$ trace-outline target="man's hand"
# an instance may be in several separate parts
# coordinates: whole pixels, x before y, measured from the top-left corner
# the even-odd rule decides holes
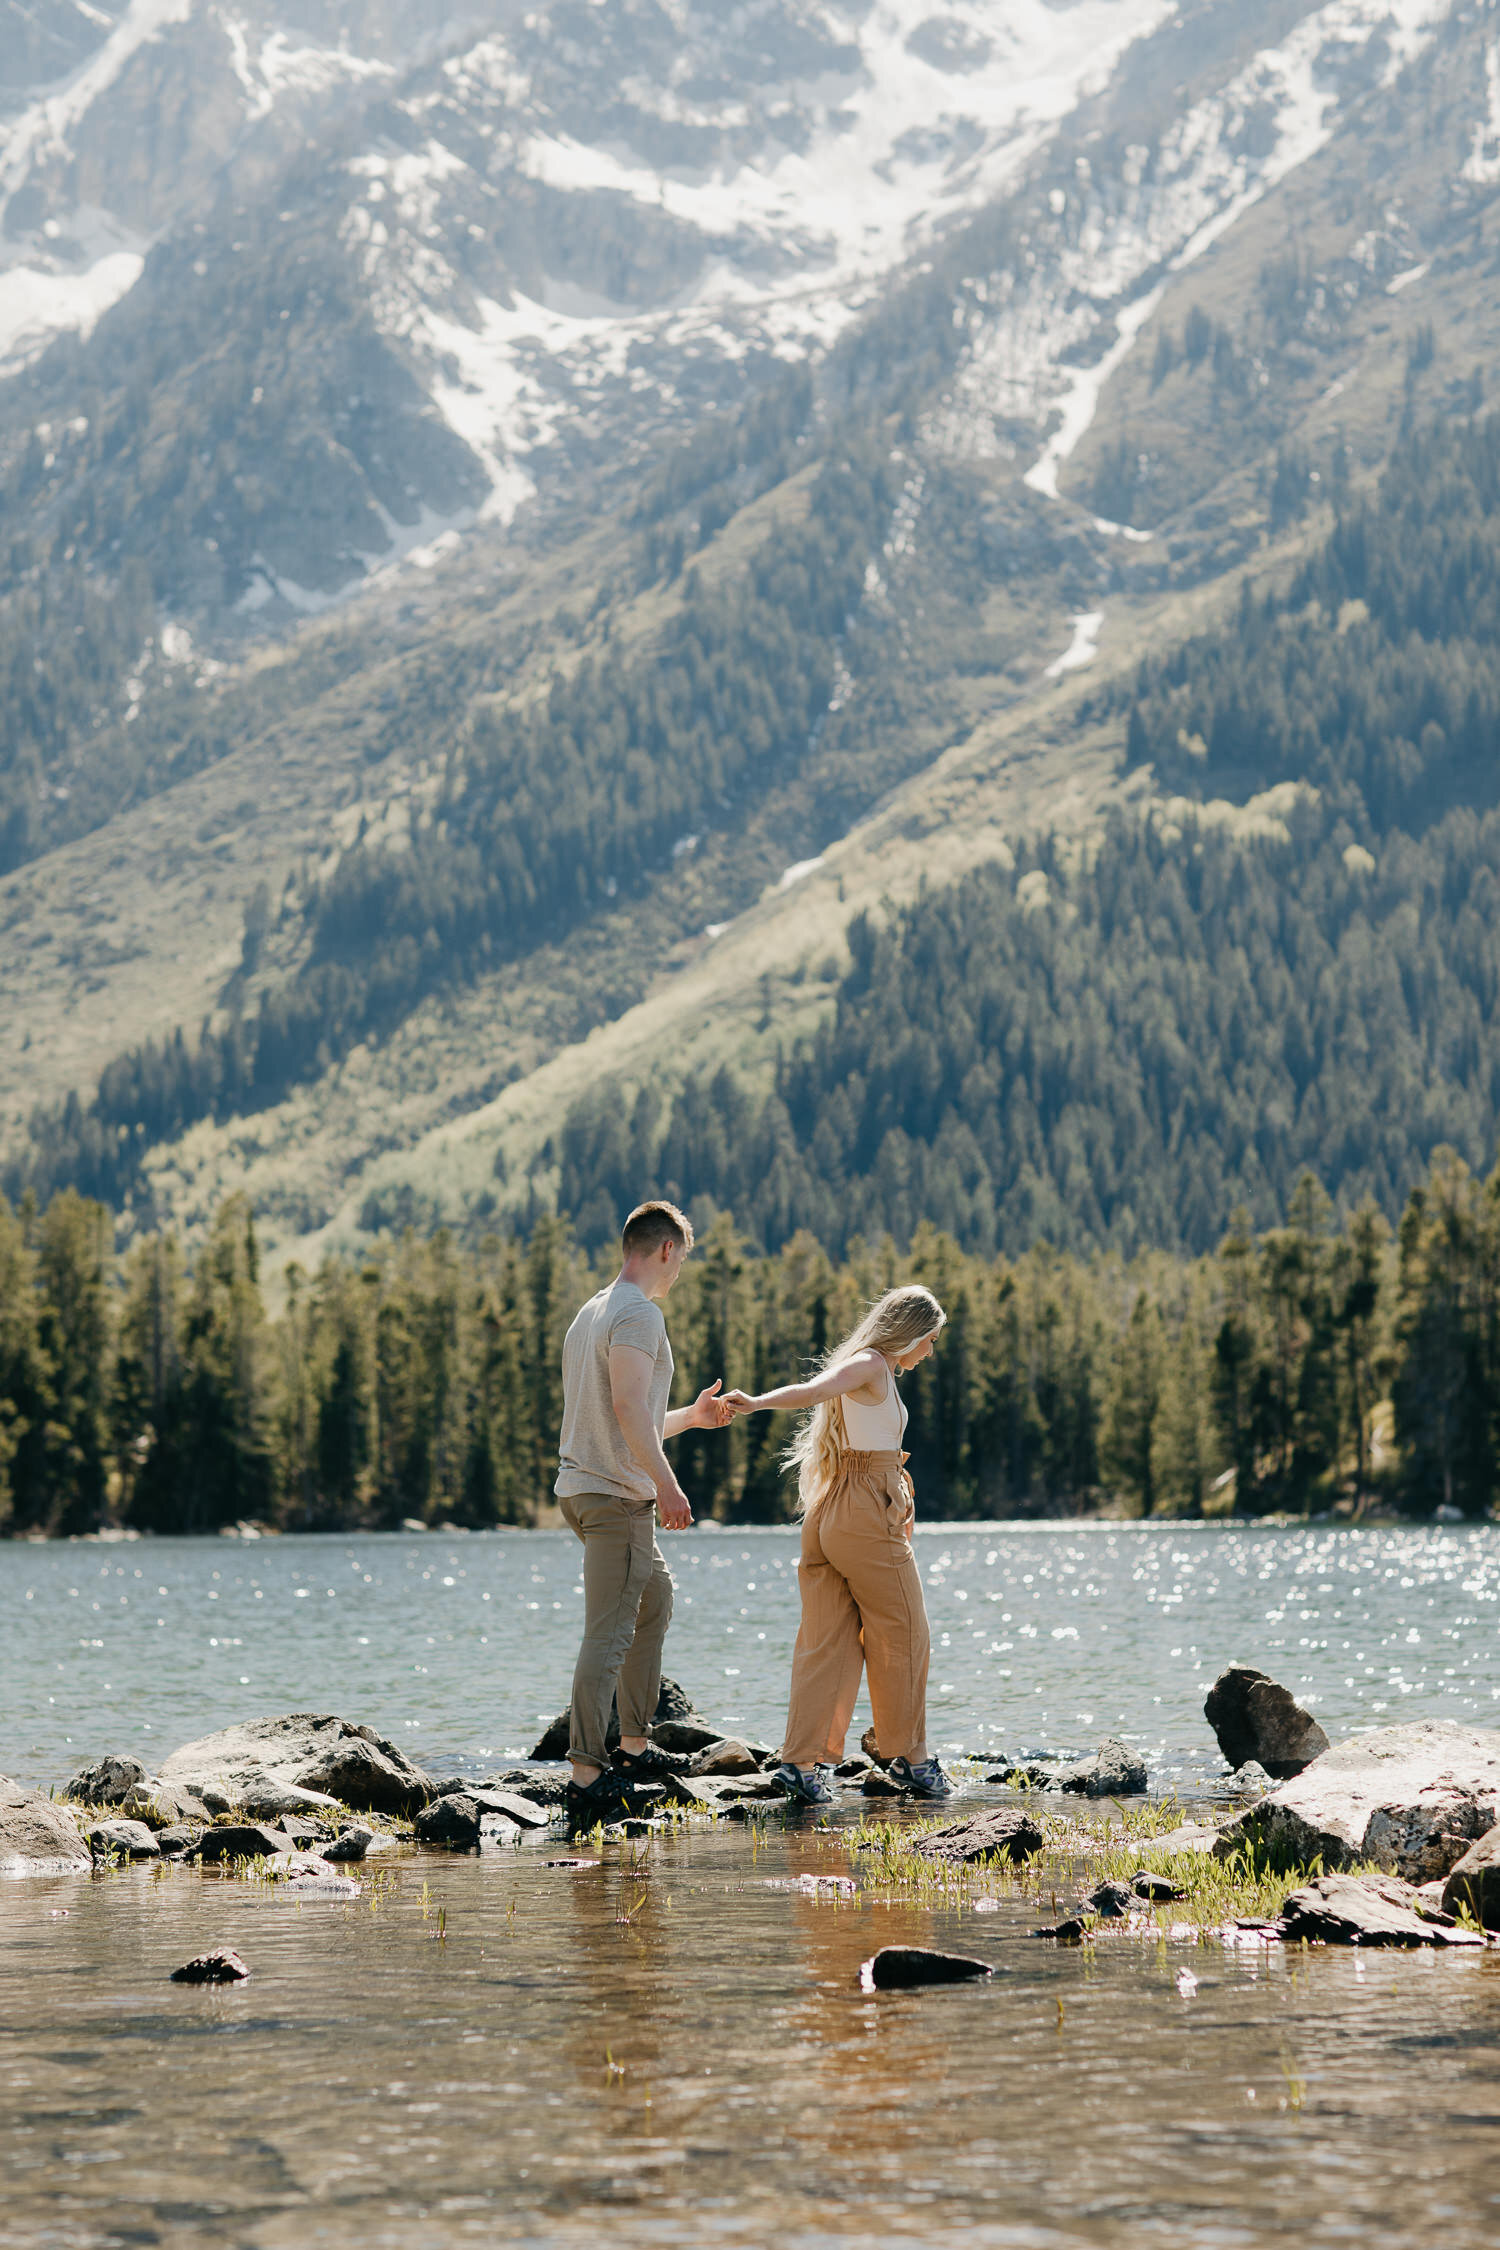
[[[694,1520],[690,1503],[681,1486],[674,1483],[671,1487],[658,1487],[657,1504],[660,1523],[665,1530],[684,1530],[690,1527]]]
[[[691,1410],[693,1426],[706,1429],[722,1429],[734,1419],[736,1410],[728,1397],[721,1397],[722,1378],[718,1378],[698,1395]]]

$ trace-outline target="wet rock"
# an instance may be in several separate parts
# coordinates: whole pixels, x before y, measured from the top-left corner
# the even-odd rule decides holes
[[[918,1838],[912,1847],[916,1856],[954,1863],[975,1864],[997,1859],[1021,1863],[1042,1849],[1045,1841],[1041,1827],[1027,1812],[1009,1807],[988,1809],[946,1825]]]
[[[52,1800],[0,1776],[0,1875],[53,1874],[88,1870],[92,1863],[90,1851],[72,1817]]]
[[[1003,1765],[987,1773],[984,1778],[987,1784],[1044,1790],[1057,1788],[1059,1784],[1059,1768],[1035,1761]]]
[[[1479,1823],[1494,1823],[1500,1786],[1500,1733],[1439,1720],[1410,1722],[1355,1737],[1328,1750],[1309,1767],[1224,1824],[1213,1849],[1225,1857],[1248,1842],[1297,1864],[1321,1859],[1324,1868],[1339,1869],[1359,1860],[1374,1859],[1398,1876],[1416,1883],[1447,1872],[1463,1854],[1456,1840],[1476,1835]]]
[[[480,1812],[500,1816],[515,1827],[527,1830],[545,1828],[549,1823],[550,1815],[546,1807],[528,1795],[523,1795],[490,1782],[450,1779],[439,1785],[432,1804],[460,1795],[474,1804]],[[566,1782],[562,1786],[562,1801],[566,1800]],[[422,1833],[419,1819],[418,1834]]]
[[[1058,1772],[1055,1785],[1064,1791],[1092,1797],[1143,1794],[1148,1788],[1147,1770],[1142,1760],[1116,1738],[1105,1738],[1090,1757],[1064,1767]]]
[[[1238,1770],[1254,1759],[1275,1779],[1288,1779],[1302,1771],[1329,1748],[1328,1737],[1312,1716],[1283,1685],[1252,1666],[1231,1666],[1220,1674],[1209,1691],[1203,1708],[1228,1764]]]
[[[568,1783],[566,1776],[555,1774],[539,1774],[526,1766],[503,1770],[489,1777],[488,1786],[505,1790],[524,1797],[534,1803],[555,1809],[565,1807]]]
[[[759,1772],[760,1760],[747,1744],[734,1738],[722,1738],[699,1751],[692,1761],[690,1771],[695,1776],[739,1775]]]
[[[161,1857],[183,1857],[194,1851],[203,1832],[202,1826],[195,1823],[181,1823],[172,1825],[157,1832],[156,1840]]]
[[[886,1772],[878,1766],[872,1766],[865,1774],[860,1785],[861,1793],[869,1798],[894,1799],[900,1797],[903,1793],[896,1783],[890,1780]]]
[[[708,1752],[726,1743],[722,1730],[698,1719],[678,1719],[659,1722],[651,1729],[651,1739],[658,1747],[669,1753],[690,1755]]]
[[[86,1831],[86,1839],[94,1858],[102,1860],[121,1859],[138,1860],[160,1858],[161,1852],[156,1836],[144,1823],[127,1818],[119,1817],[95,1824]]]
[[[662,1802],[686,1809],[708,1812],[717,1811],[720,1801],[717,1791],[709,1782],[697,1781],[680,1774],[668,1774],[661,1777],[656,1785],[662,1793]]]
[[[1137,1904],[1137,1895],[1131,1886],[1116,1881],[1104,1881],[1089,1894],[1085,1903],[1102,1918],[1113,1920],[1125,1918]]]
[[[912,1946],[886,1946],[860,1965],[859,1984],[864,1991],[903,1989],[925,1985],[977,1980],[993,1975],[993,1966],[977,1958]]]
[[[788,1792],[774,1774],[762,1773],[750,1776],[720,1778],[713,1791],[720,1804],[784,1802]]]
[[[276,1823],[294,1847],[300,1849],[315,1847],[322,1848],[332,1841],[335,1831],[328,1822],[291,1816]]]
[[[1500,1930],[1500,1825],[1491,1829],[1472,1846],[1449,1872],[1442,1890],[1442,1905],[1452,1915],[1466,1909],[1487,1930]]]
[[[1274,1785],[1273,1778],[1259,1762],[1252,1759],[1239,1769],[1234,1777],[1236,1787],[1241,1794],[1263,1794]]]
[[[858,1753],[838,1763],[834,1770],[836,1778],[845,1781],[853,1782],[861,1780],[872,1768],[872,1761],[862,1753]]]
[[[1065,1944],[1082,1944],[1088,1935],[1088,1925],[1080,1915],[1067,1916],[1055,1924],[1038,1927],[1030,1933],[1033,1937],[1053,1940]]]
[[[1137,1872],[1132,1880],[1131,1888],[1136,1898],[1149,1903],[1165,1903],[1182,1899],[1187,1895],[1185,1887],[1162,1875],[1143,1870]]]
[[[703,1730],[709,1739],[718,1739],[723,1729],[711,1728],[679,1683],[663,1677],[652,1725],[652,1738],[661,1740],[660,1727],[674,1721],[690,1722]],[[532,1759],[553,1762],[567,1758],[570,1733],[570,1714],[565,1710],[550,1722],[529,1754]],[[612,1706],[606,1737],[606,1746],[613,1750],[619,1743],[618,1703]],[[672,1744],[662,1740],[663,1748],[672,1748]]]
[[[128,1755],[107,1755],[94,1764],[80,1769],[66,1785],[66,1795],[92,1805],[119,1805],[134,1791],[144,1786],[148,1780],[148,1769],[137,1759]]]
[[[1289,1894],[1276,1927],[1284,1939],[1362,1946],[1418,1946],[1466,1942],[1465,1933],[1443,1926],[1420,1913],[1414,1888],[1391,1876],[1358,1877],[1344,1873],[1329,1873]],[[1484,1943],[1477,1933],[1470,1933],[1473,1943]]]
[[[282,1832],[260,1824],[227,1823],[206,1829],[199,1840],[196,1855],[205,1865],[245,1858],[254,1858],[286,1853],[290,1848],[290,1839]]]
[[[256,1791],[276,1782],[356,1810],[410,1818],[431,1794],[432,1780],[395,1744],[369,1729],[328,1714],[299,1713],[256,1720],[226,1729],[176,1750],[162,1765],[160,1780],[189,1788],[211,1807],[215,1799],[240,1806]]]
[[[477,1849],[480,1843],[482,1815],[478,1803],[466,1793],[454,1792],[434,1799],[417,1814],[415,1822],[416,1839],[420,1844],[430,1847],[465,1850]]]
[[[361,1824],[356,1824],[344,1830],[324,1848],[323,1858],[331,1864],[358,1864],[385,1839],[377,1837],[377,1832]]]
[[[247,1979],[252,1972],[239,1954],[231,1949],[221,1949],[192,1959],[171,1972],[171,1981],[199,1984],[235,1982]]]
[[[298,1898],[349,1899],[360,1895],[360,1885],[356,1880],[344,1874],[323,1856],[299,1853],[290,1856],[286,1861],[269,1864],[264,1871],[274,1880],[284,1884],[287,1894]]]

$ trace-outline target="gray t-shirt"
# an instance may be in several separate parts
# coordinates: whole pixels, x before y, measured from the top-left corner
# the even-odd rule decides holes
[[[634,1284],[619,1279],[587,1302],[568,1329],[563,1348],[564,1401],[559,1470],[554,1489],[560,1499],[601,1492],[648,1503],[656,1497],[652,1480],[631,1452],[613,1409],[608,1359],[611,1346],[626,1346],[647,1354],[655,1361],[649,1388],[649,1408],[658,1433],[663,1429],[675,1366],[661,1309]]]

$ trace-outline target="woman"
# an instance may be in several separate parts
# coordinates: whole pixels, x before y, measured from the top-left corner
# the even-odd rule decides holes
[[[914,1519],[913,1493],[901,1443],[908,1418],[895,1379],[931,1355],[946,1316],[930,1290],[914,1285],[891,1290],[876,1302],[812,1380],[756,1395],[730,1394],[738,1412],[813,1409],[785,1458],[798,1469],[802,1538],[798,1577],[803,1615],[794,1653],[787,1732],[777,1776],[795,1802],[822,1805],[833,1797],[817,1766],[840,1761],[864,1666],[868,1671],[876,1743],[897,1785],[922,1798],[946,1798],[950,1783],[927,1749],[925,1708],[929,1637],[922,1591],[909,1536]]]

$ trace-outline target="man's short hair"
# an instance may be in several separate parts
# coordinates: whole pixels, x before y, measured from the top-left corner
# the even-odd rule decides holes
[[[694,1231],[690,1220],[676,1205],[664,1200],[649,1200],[636,1207],[627,1218],[622,1233],[622,1249],[626,1256],[655,1254],[664,1243],[672,1242],[689,1251],[694,1244]]]

